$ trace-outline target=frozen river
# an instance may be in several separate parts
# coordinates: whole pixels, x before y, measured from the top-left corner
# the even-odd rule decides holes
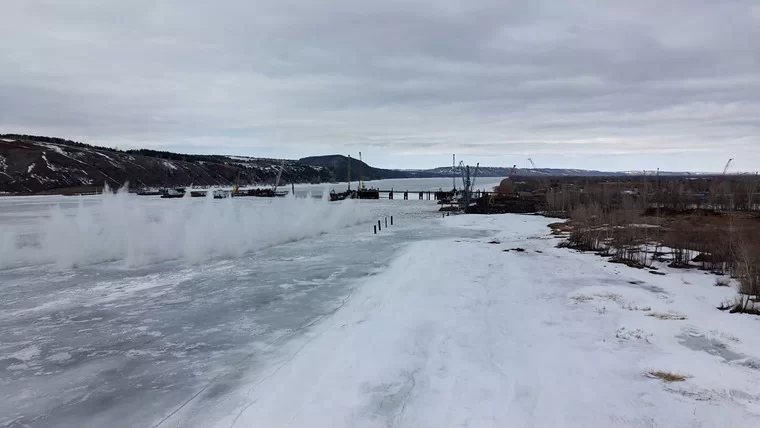
[[[168,200],[122,194],[117,196],[0,198],[0,373],[0,426],[152,427],[172,424],[174,411],[201,411],[237,388],[243,374],[256,371],[279,348],[340,307],[362,279],[386,270],[391,259],[411,242],[450,236],[452,231],[436,222],[438,205],[429,201],[354,201],[338,204],[311,198],[207,200]],[[447,180],[414,180],[399,183],[415,190],[446,188]],[[395,225],[373,236],[372,222],[394,215]],[[325,189],[321,186],[302,186],[296,192]]]
[[[205,200],[167,200],[123,194],[82,198],[1,198],[0,210],[0,427],[325,427],[727,427],[760,427],[760,341],[757,317],[721,312],[715,306],[736,296],[736,289],[714,286],[716,277],[697,270],[678,270],[657,262],[657,275],[556,246],[559,239],[549,234],[547,217],[513,215],[440,217],[434,202],[414,200],[329,202],[313,198]],[[398,190],[432,190],[446,186],[446,180],[390,184]],[[373,235],[372,224],[393,214],[395,225]]]

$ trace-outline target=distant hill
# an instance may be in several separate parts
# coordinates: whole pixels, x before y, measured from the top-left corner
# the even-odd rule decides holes
[[[558,177],[572,176],[573,177],[615,177],[632,176],[655,175],[657,171],[622,171],[612,172],[593,170],[572,169],[550,168],[517,168],[516,175],[521,176],[535,176]],[[506,177],[511,173],[512,167],[481,167],[479,169],[478,175],[482,177]],[[451,176],[451,166],[419,171],[422,173],[439,176]],[[692,174],[685,172],[670,172],[662,171],[658,174],[662,176],[687,176]]]
[[[118,187],[129,181],[131,187],[143,187],[205,185],[231,185],[239,180],[241,184],[269,184],[275,181],[280,165],[284,165],[280,184],[346,181],[348,157],[340,155],[316,156],[290,160],[218,155],[195,155],[145,149],[125,151],[53,137],[11,134],[0,135],[0,194],[27,194],[90,191],[107,184],[112,187]],[[364,180],[412,178],[447,178],[452,176],[452,168],[448,166],[424,170],[400,170],[376,168],[351,158],[351,181],[358,181],[361,174]],[[643,175],[645,172],[607,172],[570,169],[517,169],[516,176],[586,176],[591,177],[608,176],[613,177]],[[479,177],[507,177],[512,169],[507,167],[481,167],[478,172]],[[659,172],[664,176],[687,175],[683,173]]]
[[[387,179],[414,178],[433,178],[445,176],[433,170],[398,170],[374,168],[357,159],[351,158],[351,181],[358,181],[361,176],[364,181]],[[341,155],[327,155],[302,158],[297,161],[299,164],[325,168],[329,169],[333,174],[334,181],[346,181],[348,165],[348,157]],[[447,174],[451,175],[450,168]]]

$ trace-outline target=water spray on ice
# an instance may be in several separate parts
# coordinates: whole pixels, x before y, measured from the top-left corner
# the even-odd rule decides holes
[[[23,245],[12,229],[0,230],[0,269],[21,265],[54,264],[61,268],[69,268],[105,262],[120,261],[129,268],[173,259],[183,259],[190,263],[200,263],[211,257],[238,257],[253,250],[315,236],[368,221],[370,217],[357,201],[331,203],[325,199],[286,197],[266,201],[254,198],[214,200],[210,198],[197,199],[185,198],[177,200],[141,199],[129,194],[124,187],[114,194],[106,190],[93,204],[85,204],[82,199],[74,210],[65,210],[58,205],[52,208],[50,215],[41,219],[34,226],[32,243]]]

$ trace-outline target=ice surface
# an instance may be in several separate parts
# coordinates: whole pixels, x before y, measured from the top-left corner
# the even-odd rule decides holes
[[[714,285],[714,276],[659,267],[665,277],[607,262],[597,256],[555,248],[556,240],[548,235],[548,219],[531,216],[461,216],[439,219],[432,202],[413,201],[360,201],[356,204],[373,220],[394,214],[396,225],[374,236],[369,222],[252,249],[240,255],[207,257],[199,264],[180,256],[127,267],[122,262],[85,264],[75,270],[29,263],[0,271],[0,426],[219,427],[427,427],[458,426],[481,427],[687,427],[760,426],[760,341],[757,317],[727,314],[714,308],[735,291]],[[0,224],[29,246],[36,227],[49,221],[50,198],[9,198],[0,203]],[[163,218],[155,208],[188,201],[139,200],[139,209]],[[666,383],[649,375],[650,371],[669,371],[687,376],[683,382]],[[70,218],[79,215],[79,201],[54,200]],[[84,209],[101,213],[104,200],[84,199]],[[280,214],[272,203],[255,208]],[[682,319],[650,316],[677,313]],[[202,213],[209,200],[193,206]],[[524,252],[501,250],[522,247]]]
[[[687,313],[689,327],[707,334],[738,335],[746,353],[760,356],[754,317],[738,317],[717,311],[712,304],[728,292],[711,286],[712,278],[700,273],[669,271],[665,278],[603,262],[599,257],[554,248],[555,240],[546,239],[546,218],[502,216],[498,217],[459,217],[446,220],[452,226],[494,231],[500,245],[489,244],[490,239],[454,239],[413,243],[385,273],[364,281],[339,312],[315,326],[305,337],[292,341],[268,367],[250,373],[236,400],[229,398],[214,411],[188,412],[181,421],[215,426],[406,427],[468,426],[473,427],[531,426],[610,427],[758,426],[757,402],[760,397],[760,373],[745,366],[727,364],[722,356],[692,350],[680,342],[684,322],[647,317],[647,312],[672,310]],[[686,374],[686,382],[667,384],[647,374],[658,369]],[[503,253],[500,249],[518,246],[527,251]],[[739,341],[730,346],[740,351]]]
[[[330,210],[359,210],[376,220],[393,213],[396,225],[373,236],[371,223],[333,229],[323,234],[251,250],[239,257],[210,257],[199,264],[189,263],[183,258],[167,260],[126,268],[123,262],[84,264],[77,269],[62,269],[54,265],[28,265],[0,271],[0,426],[94,426],[124,427],[153,426],[180,406],[200,411],[238,390],[244,375],[263,366],[276,351],[334,312],[363,278],[384,272],[392,258],[410,242],[457,233],[430,220],[437,217],[436,204],[416,201],[357,201],[328,205]],[[32,232],[41,224],[46,224],[51,207],[60,205],[65,214],[75,219],[80,202],[71,198],[31,198],[0,198],[0,225],[22,237]],[[133,197],[126,208],[153,211],[157,206],[167,209],[182,201]],[[304,216],[325,213],[316,219],[329,223],[329,211],[309,211],[312,204],[321,207],[322,201],[296,201]],[[257,204],[259,210],[278,210],[274,201],[246,201],[241,198],[232,202]],[[98,212],[102,199],[84,198],[83,207]],[[207,201],[203,200],[196,207],[201,210]]]

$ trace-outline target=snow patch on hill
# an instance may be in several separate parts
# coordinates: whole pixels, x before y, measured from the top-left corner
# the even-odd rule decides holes
[[[36,143],[39,145],[43,147],[44,147],[64,156],[67,156],[67,153],[63,149],[61,146],[55,144],[41,143]]]
[[[42,159],[44,160],[47,167],[49,169],[52,171],[57,171],[57,168],[51,164],[47,158],[46,154],[44,151],[41,156]]]
[[[177,167],[171,162],[167,161],[163,161],[162,164],[167,168],[173,170],[177,170]]]

